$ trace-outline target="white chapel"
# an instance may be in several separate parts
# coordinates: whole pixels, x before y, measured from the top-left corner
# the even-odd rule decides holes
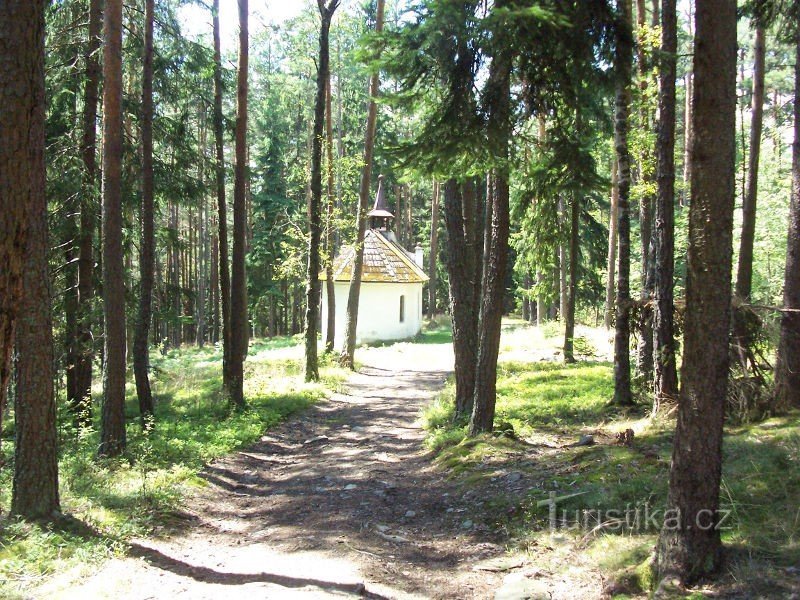
[[[424,283],[429,279],[423,269],[423,254],[421,246],[417,246],[413,254],[399,244],[391,228],[394,215],[388,210],[382,176],[380,176],[374,207],[368,214],[369,221],[364,243],[364,256],[356,335],[356,344],[412,338],[421,331],[423,310],[422,301]],[[344,336],[348,295],[355,254],[353,246],[346,246],[334,260],[333,265],[336,334],[334,347],[341,348]],[[328,311],[326,294],[322,293],[322,323],[326,323]],[[324,271],[319,278],[325,279]]]

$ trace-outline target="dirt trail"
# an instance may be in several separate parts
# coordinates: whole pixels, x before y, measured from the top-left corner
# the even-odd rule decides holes
[[[48,597],[133,599],[186,597],[202,599],[221,598],[365,597],[378,598],[492,598],[502,575],[472,569],[478,561],[505,554],[486,530],[472,524],[467,513],[471,502],[432,465],[422,450],[423,433],[417,421],[420,409],[441,389],[453,363],[450,345],[399,344],[363,351],[357,358],[366,365],[349,379],[346,394],[339,394],[270,432],[255,446],[209,465],[201,475],[210,484],[190,497],[187,508],[194,517],[186,531],[167,539],[142,539],[133,546],[133,557],[110,561],[97,573],[70,589],[49,588]]]

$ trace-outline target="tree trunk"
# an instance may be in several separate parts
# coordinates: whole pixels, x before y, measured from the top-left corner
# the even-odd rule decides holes
[[[248,327],[247,288],[245,260],[247,237],[246,182],[248,176],[247,149],[249,44],[248,33],[248,0],[238,0],[239,18],[239,50],[237,96],[237,112],[235,136],[235,156],[233,218],[233,235],[231,289],[231,327],[230,386],[228,393],[232,404],[238,409],[243,409],[245,405],[243,386],[244,381],[243,368],[248,349],[249,332]]]
[[[154,271],[155,238],[154,227],[153,137],[153,34],[154,0],[145,0],[145,28],[143,66],[142,101],[142,182],[140,263],[140,293],[133,352],[133,363],[136,387],[142,426],[147,428],[154,412],[154,406],[149,377],[149,334],[152,316],[152,298]]]
[[[403,201],[402,187],[396,183],[393,187],[393,192],[396,199],[396,206],[395,213],[396,217],[395,224],[395,231],[398,241],[401,246],[405,246],[406,244]]]
[[[629,116],[632,49],[628,41],[628,34],[623,33],[618,40],[617,54],[616,59],[619,81],[617,88],[615,104],[615,146],[619,172],[618,226],[618,256],[615,335],[614,350],[614,368],[615,384],[614,403],[620,405],[633,405],[630,370],[630,226],[630,207],[629,203],[630,183],[630,155],[628,145]],[[631,21],[631,0],[621,0],[620,5],[623,23],[629,29]]]
[[[521,284],[522,298],[522,317],[523,321],[528,322],[531,320],[532,316],[531,303],[529,295],[532,284],[530,273],[526,271],[523,276]]]
[[[559,241],[558,250],[559,274],[559,319],[563,324],[567,312],[568,296],[568,267],[567,250],[563,241]],[[562,228],[566,228],[566,221],[567,221],[565,204],[563,197],[559,197],[558,202],[559,221]]]
[[[171,343],[172,347],[178,348],[181,343],[181,318],[182,309],[181,304],[182,286],[180,264],[180,257],[179,242],[180,232],[178,208],[177,203],[173,201],[170,206],[170,228],[174,236],[172,240],[171,253],[171,262],[170,275],[172,282],[172,291],[171,300],[172,310]]]
[[[536,322],[537,326],[543,326],[547,316],[544,298],[541,288],[545,280],[544,275],[540,269],[536,274],[537,293],[535,302]],[[539,115],[537,119],[538,125],[538,139],[542,147],[546,141],[547,132],[546,125],[546,120],[543,115]]]
[[[612,161],[611,192],[608,244],[607,267],[607,274],[604,319],[604,325],[607,330],[610,330],[613,322],[614,314],[614,300],[616,269],[617,233],[618,209],[619,188],[618,185],[618,166],[616,158]]]
[[[219,268],[220,264],[219,254],[218,227],[214,218],[210,224],[213,232],[211,239],[210,266],[210,281],[211,307],[211,314],[210,341],[214,344],[218,343],[220,339],[220,301],[219,278]]]
[[[456,386],[455,413],[457,419],[463,419],[471,414],[474,394],[476,361],[477,355],[478,293],[475,291],[480,289],[477,270],[477,256],[474,246],[476,239],[476,226],[474,210],[465,210],[469,202],[456,180],[451,179],[444,183],[443,206],[443,216],[445,227],[447,248],[445,266],[448,272],[450,309],[455,359],[455,382]]]
[[[65,247],[64,256],[65,263],[62,268],[64,275],[63,309],[64,317],[64,352],[65,386],[67,406],[77,406],[79,397],[75,380],[75,367],[77,360],[77,342],[78,276],[75,249],[75,243],[78,237],[78,228],[72,214],[80,212],[74,202],[77,198],[70,198],[65,204],[66,210],[70,213],[65,222],[61,244]]]
[[[54,394],[53,349],[50,280],[48,269],[48,214],[45,187],[45,78],[44,71],[45,33],[44,2],[37,1],[27,10],[12,9],[11,14],[1,10],[0,18],[14,20],[19,28],[21,18],[27,21],[25,30],[18,30],[16,58],[27,70],[20,74],[31,84],[32,97],[25,96],[25,102],[29,103],[30,114],[24,142],[28,145],[25,153],[30,171],[24,185],[28,188],[28,227],[21,306],[16,328],[16,342],[19,355],[15,401],[15,458],[11,513],[30,519],[49,519],[60,512],[57,455],[56,402]]]
[[[77,342],[74,380],[76,405],[70,406],[77,427],[88,427],[91,423],[92,409],[91,392],[94,351],[92,331],[92,298],[94,294],[94,264],[93,242],[97,199],[96,186],[97,173],[96,164],[96,127],[99,83],[101,74],[98,56],[101,42],[102,10],[101,0],[90,0],[88,38],[85,57],[86,63],[86,74],[82,123],[83,135],[81,152],[84,171],[80,205],[78,273]]]
[[[206,309],[208,248],[207,239],[208,224],[206,195],[204,194],[199,208],[198,227],[199,244],[197,269],[198,273],[197,281],[198,285],[196,307],[197,322],[196,331],[196,343],[198,347],[204,347],[207,335],[207,313]],[[205,165],[202,166],[200,182],[205,190]]]
[[[788,227],[788,240],[785,273],[783,311],[781,315],[780,338],[777,354],[775,377],[775,391],[773,405],[777,411],[783,412],[791,407],[800,408],[800,33],[796,40],[795,87],[794,96],[794,136],[792,150],[792,188]]]
[[[725,0],[698,0],[696,6],[696,47],[694,57],[696,84],[694,95],[694,128],[686,304],[683,367],[666,513],[676,515],[674,525],[662,528],[657,550],[657,566],[660,576],[676,577],[686,585],[717,570],[722,562],[718,510],[721,473],[723,420],[728,377],[728,347],[731,311],[732,238],[735,184],[736,40],[736,4]]]
[[[655,272],[654,333],[654,399],[653,412],[657,413],[663,402],[676,400],[678,387],[675,356],[673,284],[674,266],[675,141],[676,101],[675,83],[676,73],[677,31],[676,0],[664,0],[662,8],[662,49],[660,73],[659,112],[660,116],[657,127],[657,171],[658,193],[655,209]]]
[[[105,330],[105,342],[104,401],[102,410],[100,455],[112,457],[122,453],[126,446],[125,415],[126,339],[124,270],[122,240],[122,181],[121,174],[123,147],[122,98],[122,0],[106,0],[104,13],[103,100],[103,211],[102,219],[103,235],[103,290]]]
[[[434,180],[433,187],[433,193],[431,213],[431,225],[430,246],[429,267],[428,312],[428,318],[432,320],[436,314],[437,269],[438,247],[439,208],[440,194],[440,183]]]
[[[370,97],[365,138],[364,158],[359,191],[359,204],[357,212],[357,236],[355,244],[355,254],[347,306],[344,343],[340,357],[340,364],[350,369],[354,369],[354,358],[363,261],[363,248],[366,231],[375,135],[377,120],[377,105],[375,100],[379,93],[379,75],[377,71],[372,74],[370,81]],[[385,0],[377,0],[376,32],[380,33],[383,29]]]
[[[481,295],[483,292],[485,283],[484,276],[488,269],[487,262],[490,254],[489,250],[491,242],[492,232],[491,225],[494,206],[493,197],[494,193],[493,184],[493,175],[491,171],[486,175],[485,182],[485,201],[482,211],[477,212],[477,204],[471,202],[467,202],[467,206],[476,206],[476,216],[481,215],[483,217],[476,231],[482,232],[482,245],[481,245],[479,265],[477,273],[478,278],[481,282]],[[477,306],[480,307],[480,299]]]
[[[682,182],[683,182],[682,201],[682,206],[688,205],[690,198],[690,185],[692,162],[692,125],[693,95],[694,83],[693,74],[690,69],[685,76],[685,99],[684,122],[684,158]],[[688,31],[691,42],[689,51],[693,52],[694,41],[693,22],[693,3],[689,1],[688,6],[689,13],[688,16]]]
[[[311,198],[309,208],[309,232],[306,297],[305,368],[305,381],[319,381],[319,372],[317,346],[318,320],[320,297],[320,249],[322,230],[322,146],[325,121],[327,91],[329,80],[329,31],[332,18],[339,0],[329,0],[327,7],[322,0],[318,0],[321,21],[319,39],[319,56],[314,114],[311,161]]]
[[[512,61],[510,53],[506,50],[499,50],[493,58],[489,69],[486,92],[489,111],[487,126],[489,150],[498,162],[493,174],[492,214],[491,223],[486,223],[486,231],[492,228],[483,277],[483,293],[478,332],[478,349],[473,407],[469,430],[471,435],[492,431],[496,400],[497,363],[501,333],[501,323],[504,305],[506,271],[508,259],[509,215],[509,157],[508,148],[511,132],[510,76]],[[496,0],[494,10],[500,10],[507,6],[507,0]],[[496,35],[502,39],[504,32],[498,31]]]
[[[342,92],[342,88],[343,84],[341,74],[342,69],[341,62],[341,45],[337,38],[337,124],[336,128],[337,144],[337,156],[340,162],[344,157],[343,130],[343,118],[342,113],[343,109]],[[337,171],[336,178],[336,207],[342,209],[342,181],[343,177],[341,173]],[[341,234],[337,228],[334,238],[334,247],[338,250],[341,246]]]
[[[653,221],[653,210],[654,198],[649,190],[653,187],[653,174],[649,167],[652,163],[651,148],[645,145],[641,154],[640,170],[642,182],[646,191],[640,199],[639,210],[640,234],[642,266],[639,319],[638,325],[639,333],[637,352],[637,369],[645,381],[651,381],[653,376],[653,336],[651,299],[653,294],[654,279],[653,262],[654,249],[651,244]],[[645,50],[644,30],[647,26],[646,11],[646,4],[644,0],[637,0],[637,41],[636,45],[638,61],[640,94],[643,98],[647,97],[652,64]],[[649,130],[652,126],[652,118],[647,102],[641,102],[639,114],[639,126]]]
[[[748,174],[745,195],[743,205],[743,218],[736,286],[735,291],[740,300],[747,302],[750,298],[752,286],[753,256],[753,251],[755,232],[758,174],[763,117],[765,62],[765,30],[763,25],[757,25],[755,37],[753,79],[752,113],[750,135],[750,153],[748,161]]]
[[[406,223],[407,241],[406,248],[410,250],[414,250],[416,243],[413,226],[413,194],[410,186],[404,186],[406,200],[405,204],[406,214]]]
[[[326,265],[326,295],[328,312],[326,325],[325,348],[325,353],[333,353],[335,341],[335,290],[332,265],[337,248],[334,243],[334,212],[336,201],[334,186],[333,130],[332,123],[332,97],[330,68],[328,72],[326,91],[326,143],[327,165],[327,222],[325,232],[325,246],[327,254]]]
[[[214,49],[214,97],[213,124],[215,140],[217,205],[218,217],[219,293],[221,314],[223,354],[223,388],[229,396],[232,386],[230,366],[231,362],[231,282],[228,246],[227,217],[227,208],[225,194],[225,174],[222,99],[222,75],[220,41],[219,8],[219,0],[213,0],[212,10]]]
[[[540,271],[536,273],[537,294],[536,305],[536,322],[537,326],[541,326],[545,323],[547,316],[547,311],[543,295],[541,293],[540,288],[543,284],[545,280],[543,273]]]
[[[565,328],[564,359],[565,363],[574,363],[574,338],[576,305],[578,260],[580,237],[580,202],[578,196],[574,195],[571,202],[571,217],[569,251],[569,272],[567,305],[564,317]]]
[[[762,135],[765,75],[765,27],[756,20],[753,75],[753,90],[751,110],[750,147],[745,193],[743,200],[743,216],[735,291],[738,301],[747,303],[751,301],[758,179],[761,139]],[[737,349],[743,369],[746,368],[747,349],[751,343],[746,317],[742,310],[735,310],[733,322],[734,345]]]
[[[45,3],[41,0],[10,0],[0,4],[0,101],[3,108],[0,112],[0,431],[6,407],[7,393],[12,371],[11,360],[17,318],[23,291],[23,274],[27,265],[26,248],[28,241],[28,220],[39,219],[39,215],[33,214],[32,201],[44,201],[44,189],[40,189],[45,167],[43,162],[44,110],[43,102],[44,18]],[[0,466],[5,462],[0,453]]]

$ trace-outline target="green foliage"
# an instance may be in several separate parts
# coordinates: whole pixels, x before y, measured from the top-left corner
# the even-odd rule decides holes
[[[66,421],[71,417],[62,415],[60,471],[62,509],[74,519],[51,526],[27,524],[8,519],[0,520],[0,596],[22,592],[40,577],[60,571],[77,564],[90,565],[115,553],[123,552],[131,536],[157,534],[180,524],[182,503],[189,487],[207,484],[196,475],[210,461],[257,441],[264,431],[317,401],[342,381],[346,374],[330,362],[323,364],[321,384],[304,383],[298,338],[279,338],[269,341],[255,340],[246,364],[245,388],[249,408],[242,412],[232,411],[221,394],[221,351],[212,347],[172,350],[164,355],[152,354],[153,383],[156,408],[154,428],[144,433],[137,421],[138,413],[133,385],[128,385],[128,452],[124,458],[110,462],[96,459],[97,431],[90,431],[78,436]],[[9,506],[12,468],[0,469],[0,506]]]

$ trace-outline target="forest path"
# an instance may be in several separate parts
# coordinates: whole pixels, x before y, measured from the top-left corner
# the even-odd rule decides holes
[[[364,366],[350,377],[343,393],[337,393],[296,418],[268,432],[257,445],[212,463],[199,475],[210,484],[193,492],[185,507],[193,517],[186,530],[167,538],[138,540],[132,547],[131,557],[107,562],[99,572],[68,590],[49,589],[49,598],[111,598],[118,600],[184,597],[193,599],[362,597],[377,598],[492,598],[503,574],[472,570],[483,559],[504,556],[504,547],[492,542],[488,529],[468,519],[476,495],[448,481],[425,455],[419,412],[442,388],[454,361],[450,344],[397,344],[359,351],[357,358]]]

